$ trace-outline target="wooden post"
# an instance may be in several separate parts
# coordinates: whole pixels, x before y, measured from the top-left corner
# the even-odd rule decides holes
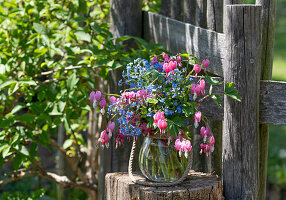
[[[259,122],[259,101],[260,79],[261,51],[261,6],[249,5],[228,5],[226,8],[226,22],[225,26],[226,42],[226,58],[224,72],[224,77],[226,82],[233,82],[238,90],[242,98],[241,102],[236,101],[227,96],[224,99],[223,145],[223,175],[224,195],[226,199],[258,199],[258,144]]]
[[[141,37],[142,33],[142,0],[111,0],[110,3],[111,30],[111,31],[115,39],[116,38],[126,35],[129,35]],[[100,200],[104,198],[104,192],[105,194],[104,186],[105,176],[107,172],[127,171],[129,156],[132,143],[128,146],[126,140],[126,144],[121,148],[115,149],[115,140],[111,139],[109,145],[110,145],[109,149],[100,149],[98,163],[99,167],[98,188],[98,199]],[[109,92],[114,93],[119,93],[120,89],[118,83],[121,78],[122,70],[115,70],[110,73],[109,78]],[[129,47],[135,46],[135,42],[131,40],[124,43]]]
[[[182,0],[162,0],[160,14],[161,14],[168,17],[179,20],[183,20],[183,13],[181,9],[182,9]]]
[[[225,14],[226,10],[225,12],[226,5],[241,4],[245,1],[243,0],[224,0],[224,4],[223,19],[224,24],[226,21]],[[223,32],[225,33],[225,28]],[[224,28],[226,27],[224,26],[223,26]]]
[[[191,23],[191,24],[195,25],[195,20],[196,16],[195,18],[196,12],[196,0],[183,0],[183,9],[182,7],[183,13],[183,21],[187,23]]]
[[[273,57],[274,37],[274,33],[276,13],[276,9],[277,1],[275,0],[256,0],[256,4],[262,6],[262,42],[261,77],[262,80],[272,80]],[[267,170],[268,151],[269,131],[269,124],[260,124],[259,141],[259,151],[260,155],[259,158],[259,194],[258,199],[266,199],[266,192]]]
[[[159,199],[170,200],[190,200],[209,199],[222,200],[223,198],[222,185],[221,181],[217,176],[209,174],[198,172],[190,171],[188,179],[182,183],[178,185],[171,187],[153,187],[143,186],[138,184],[134,184],[129,177],[127,173],[111,173],[107,174],[105,178],[106,196],[106,200],[155,200]],[[140,175],[135,175],[136,179],[144,181],[146,180]]]

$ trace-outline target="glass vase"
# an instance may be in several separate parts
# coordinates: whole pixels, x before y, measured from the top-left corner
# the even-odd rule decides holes
[[[146,178],[152,181],[159,182],[173,182],[181,178],[186,170],[188,165],[189,160],[192,161],[192,156],[186,156],[183,152],[180,156],[178,151],[174,148],[174,144],[172,143],[168,146],[168,139],[161,139],[149,137],[146,137],[141,147],[139,155],[139,166],[141,171]]]

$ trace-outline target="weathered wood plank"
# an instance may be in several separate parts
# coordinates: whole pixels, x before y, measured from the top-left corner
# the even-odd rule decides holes
[[[228,5],[226,8],[226,52],[227,56],[225,60],[224,77],[225,81],[234,82],[242,98],[241,102],[236,101],[227,96],[224,100],[223,144],[223,156],[222,160],[223,166],[223,177],[224,195],[226,199],[257,199],[258,195],[258,142],[259,120],[259,94],[260,84],[261,50],[261,6],[243,5]]]
[[[223,70],[222,65],[225,58],[225,35],[220,33],[195,26],[191,24],[182,22],[157,14],[150,12],[144,12],[144,39],[153,41],[155,43],[161,44],[165,46],[169,51],[175,54],[183,50],[194,54],[200,61],[207,57],[211,62],[211,66],[207,69],[212,73],[223,77]]]
[[[221,181],[217,176],[209,174],[191,171],[190,172],[188,177],[182,184],[172,187],[151,187],[141,186],[132,182],[129,177],[127,173],[110,173],[106,175],[106,200],[115,200],[122,199],[127,200],[131,199],[150,200],[155,199],[153,200],[163,199],[176,200],[199,199],[223,199],[222,192],[222,185]],[[142,176],[137,174],[136,176],[138,179],[145,180]]]
[[[269,81],[261,80],[260,83],[260,124],[270,124],[281,125],[286,124],[286,82],[273,81]],[[204,114],[210,119],[217,120],[223,120],[223,106],[219,108],[213,100],[208,98],[201,103],[201,109]],[[224,100],[223,95],[223,85],[217,85],[213,87],[213,93],[219,94],[223,101]],[[220,77],[219,80],[223,80]],[[207,88],[208,91],[208,87]]]
[[[261,59],[262,57],[261,64],[261,79],[266,80],[271,80],[272,78],[273,53],[274,43],[275,33],[274,35],[275,24],[276,10],[277,0],[256,0],[256,4],[262,6],[262,54]],[[268,152],[269,130],[269,124],[261,124],[259,128],[259,149],[260,147],[259,154],[260,154],[259,159],[259,167],[259,194],[258,199],[266,199],[266,190],[267,170]]]

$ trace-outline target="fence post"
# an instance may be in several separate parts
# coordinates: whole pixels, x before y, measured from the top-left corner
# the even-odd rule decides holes
[[[224,76],[226,82],[233,82],[238,90],[242,98],[241,102],[236,101],[225,95],[224,106],[223,139],[223,177],[224,195],[226,199],[257,199],[258,195],[258,144],[259,122],[259,100],[261,56],[261,6],[249,5],[226,5],[226,16],[225,32],[226,36],[226,51],[227,55],[225,63]]]
[[[274,42],[274,33],[276,13],[276,9],[277,1],[275,0],[256,0],[256,4],[262,6],[262,48],[261,71],[261,80],[271,80],[272,78],[273,52]],[[259,193],[258,199],[266,199],[266,192],[267,170],[268,152],[269,130],[269,124],[260,124],[259,141],[259,154],[260,152],[259,161]]]

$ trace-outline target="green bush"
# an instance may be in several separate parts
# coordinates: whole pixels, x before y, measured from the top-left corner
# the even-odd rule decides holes
[[[112,34],[108,31],[109,25],[109,2],[105,0],[81,1],[76,0],[68,1],[44,0],[9,0],[0,2],[0,113],[0,166],[12,160],[15,171],[21,168],[36,170],[40,169],[38,165],[40,159],[37,155],[37,150],[40,145],[51,149],[51,143],[56,137],[59,125],[63,125],[67,136],[63,148],[67,151],[70,157],[80,160],[81,155],[78,151],[83,148],[87,148],[86,133],[88,125],[87,114],[91,109],[88,101],[88,97],[91,90],[95,90],[98,86],[95,79],[108,79],[108,75],[111,70],[120,68],[136,57],[149,58],[149,54],[161,52],[161,46],[150,44],[139,38],[125,36],[114,41]],[[131,49],[127,51],[122,41],[134,39],[138,45],[138,50]]]

